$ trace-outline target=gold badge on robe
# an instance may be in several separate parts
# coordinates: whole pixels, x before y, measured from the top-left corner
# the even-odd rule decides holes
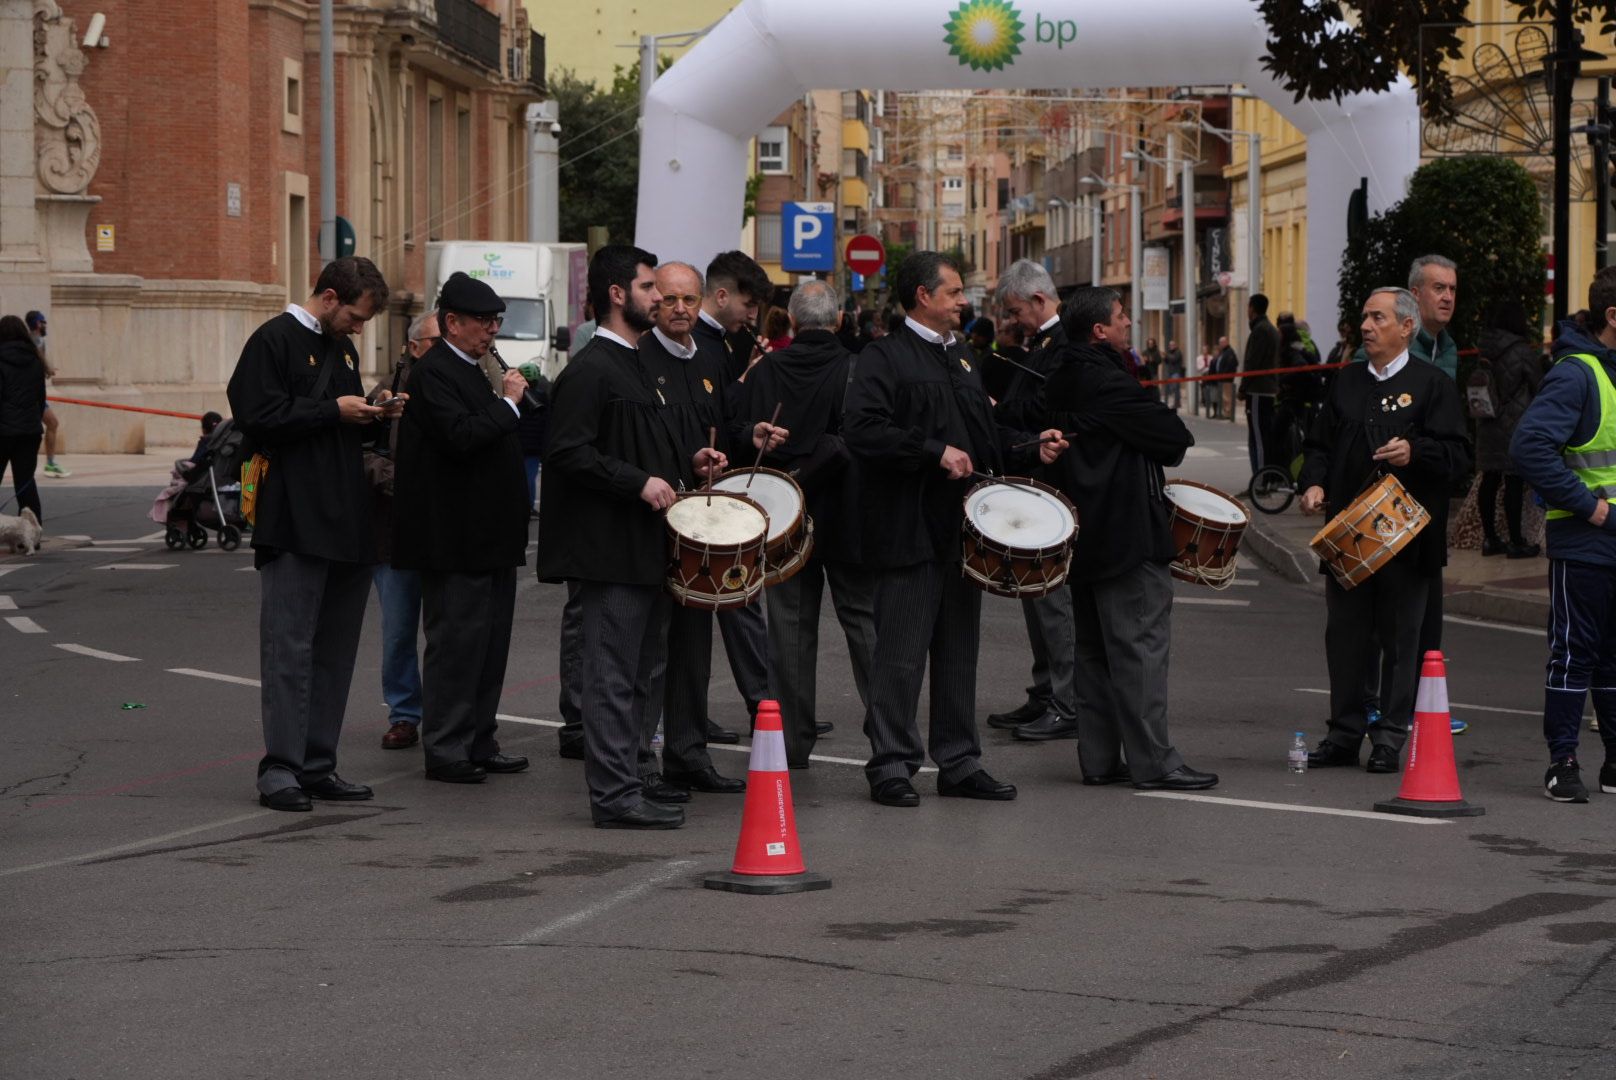
[[[707,393],[712,394],[714,390],[714,386],[710,379],[704,378],[701,380]]]
[[[345,354],[344,357],[345,363],[349,370],[354,370],[354,361],[350,355]]]
[[[960,359],[960,363],[963,369],[968,373],[972,372],[972,368],[969,361],[962,357]]]
[[[1401,407],[1407,407],[1411,406],[1413,400],[1410,394],[1404,393],[1398,397],[1398,405]]]
[[[318,363],[315,357],[312,354],[308,356],[308,366],[317,366]]]

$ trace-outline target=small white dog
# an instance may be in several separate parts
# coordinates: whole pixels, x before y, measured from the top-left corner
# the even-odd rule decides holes
[[[38,550],[43,528],[30,508],[23,508],[19,517],[0,515],[0,550],[7,550],[19,554],[31,554]]]

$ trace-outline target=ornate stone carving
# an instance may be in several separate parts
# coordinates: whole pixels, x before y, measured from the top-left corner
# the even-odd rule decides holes
[[[55,0],[34,0],[35,130],[39,182],[48,193],[73,195],[85,193],[99,166],[102,145],[99,122],[77,81],[88,61],[78,45],[78,32],[73,20],[65,15]]]

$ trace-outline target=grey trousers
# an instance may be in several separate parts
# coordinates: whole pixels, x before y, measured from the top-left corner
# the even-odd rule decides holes
[[[577,584],[582,613],[580,693],[585,751],[585,773],[594,821],[610,819],[637,808],[643,800],[639,767],[652,674],[661,657],[666,637],[669,600],[663,587],[583,581]]]
[[[980,737],[974,716],[981,593],[962,577],[958,564],[929,563],[878,572],[874,597],[875,645],[870,672],[864,730],[873,750],[864,770],[871,786],[885,780],[915,776],[928,749],[943,781],[956,782],[982,769]],[[922,744],[916,710],[930,659],[930,709],[928,741]]]
[[[1408,560],[1394,559],[1353,590],[1344,590],[1331,575],[1326,577],[1326,654],[1331,686],[1328,741],[1357,752],[1366,733],[1374,744],[1400,752],[1412,719],[1421,661],[1420,646],[1430,587],[1440,587],[1439,581],[1422,575]],[[1371,730],[1366,724],[1365,671],[1379,671],[1384,662],[1387,673],[1380,686],[1381,719]]]
[[[664,732],[663,767],[670,773],[702,771],[712,765],[706,741],[712,657],[712,633],[715,615],[737,685],[753,717],[759,702],[769,696],[767,627],[761,598],[745,607],[714,612],[674,605],[669,619],[662,719]]]
[[[258,765],[258,790],[264,794],[319,781],[332,774],[371,581],[371,566],[336,562],[284,552],[260,568],[261,601],[260,614],[261,712],[266,753]]]
[[[875,644],[874,577],[861,567],[810,560],[794,577],[767,590],[770,657],[780,707],[788,764],[804,766],[817,740],[816,682],[821,602],[827,580],[835,612],[846,638],[855,684],[861,704],[868,708],[868,685]]]
[[[1083,686],[1084,708],[1079,711],[1079,761],[1083,775],[1102,776],[1122,768],[1124,755],[1133,781],[1152,780],[1179,768],[1184,761],[1168,740],[1167,715],[1172,584],[1167,565],[1146,563],[1115,577],[1096,582],[1072,582],[1077,677]]]
[[[1072,595],[1068,588],[1059,588],[1040,598],[1022,600],[1023,613],[1033,654],[1032,683],[1027,692],[1029,700],[1043,702],[1064,718],[1074,718],[1078,712]]]
[[[759,703],[770,695],[769,647],[764,605],[761,599],[745,607],[726,609],[718,613],[716,619],[736,687],[754,718]]]
[[[428,769],[464,761],[483,761],[499,753],[496,718],[509,655],[515,595],[515,567],[480,573],[446,573],[426,571],[421,572],[423,622],[426,644],[423,661],[423,715],[420,735]]]
[[[583,609],[580,581],[568,581],[566,585],[567,595],[562,614],[559,641],[559,676],[558,711],[563,724],[558,735],[562,743],[583,739],[581,688]]]

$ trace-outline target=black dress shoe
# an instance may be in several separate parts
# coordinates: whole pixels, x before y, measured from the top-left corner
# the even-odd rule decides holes
[[[1356,748],[1349,749],[1325,739],[1314,750],[1309,752],[1307,762],[1309,768],[1316,768],[1346,766],[1356,766],[1358,762],[1358,753]]]
[[[1124,766],[1111,772],[1102,774],[1086,774],[1082,776],[1082,784],[1089,786],[1103,786],[1124,783],[1131,783],[1132,778],[1129,769]]]
[[[1217,775],[1194,770],[1186,765],[1180,767],[1156,779],[1145,781],[1133,781],[1135,789],[1146,790],[1191,791],[1208,789],[1217,785],[1219,779]]]
[[[1048,711],[1047,702],[1029,701],[1017,708],[1006,713],[989,714],[986,721],[989,726],[1000,729],[1011,729],[1038,719]]]
[[[684,803],[690,801],[691,797],[689,791],[671,786],[665,782],[661,773],[650,773],[641,778],[643,798],[665,804]]]
[[[558,754],[562,759],[585,760],[585,749],[584,740],[580,737],[569,737],[563,734],[559,739]]]
[[[920,801],[918,794],[909,780],[904,778],[891,778],[878,782],[871,787],[871,799],[881,805],[908,808],[918,807]]]
[[[817,737],[825,737],[834,731],[834,725],[832,722],[820,721],[815,723],[815,732]]]
[[[1030,741],[1045,741],[1078,738],[1078,721],[1074,718],[1067,718],[1052,710],[1037,719],[1014,728],[1012,734],[1015,739]]]
[[[473,764],[482,768],[489,773],[515,773],[523,771],[529,767],[528,757],[495,752],[491,757],[474,761]]]
[[[301,786],[302,792],[310,798],[331,801],[359,801],[371,799],[373,795],[372,789],[365,785],[346,782],[333,772],[314,784]]]
[[[1502,540],[1491,537],[1484,537],[1480,550],[1481,556],[1488,557],[1505,553],[1508,549]]]
[[[1516,543],[1512,542],[1506,548],[1506,558],[1511,560],[1535,558],[1541,554],[1541,547],[1537,544]]]
[[[312,810],[312,800],[299,787],[288,787],[269,794],[260,793],[258,800],[261,806],[280,811],[305,812]]]
[[[1373,774],[1394,774],[1399,772],[1400,766],[1398,754],[1390,746],[1372,746],[1366,766],[1366,772]]]
[[[728,745],[737,744],[740,740],[739,734],[718,725],[708,717],[704,721],[704,738],[707,743]]]
[[[606,829],[624,829],[663,830],[680,828],[685,822],[683,809],[647,800],[634,809],[613,818],[595,822],[595,827]]]
[[[664,774],[664,779],[668,785],[678,788],[700,791],[706,793],[737,794],[746,791],[746,780],[727,778],[719,774],[714,767],[709,766],[704,769],[692,772],[669,772]]]
[[[451,783],[480,783],[486,779],[487,771],[482,767],[469,761],[460,761],[427,768],[426,775],[428,779]]]
[[[939,778],[938,791],[939,796],[961,797],[985,800],[1004,801],[1014,800],[1018,793],[1014,785],[994,780],[985,770],[979,770],[956,782],[950,783]]]

